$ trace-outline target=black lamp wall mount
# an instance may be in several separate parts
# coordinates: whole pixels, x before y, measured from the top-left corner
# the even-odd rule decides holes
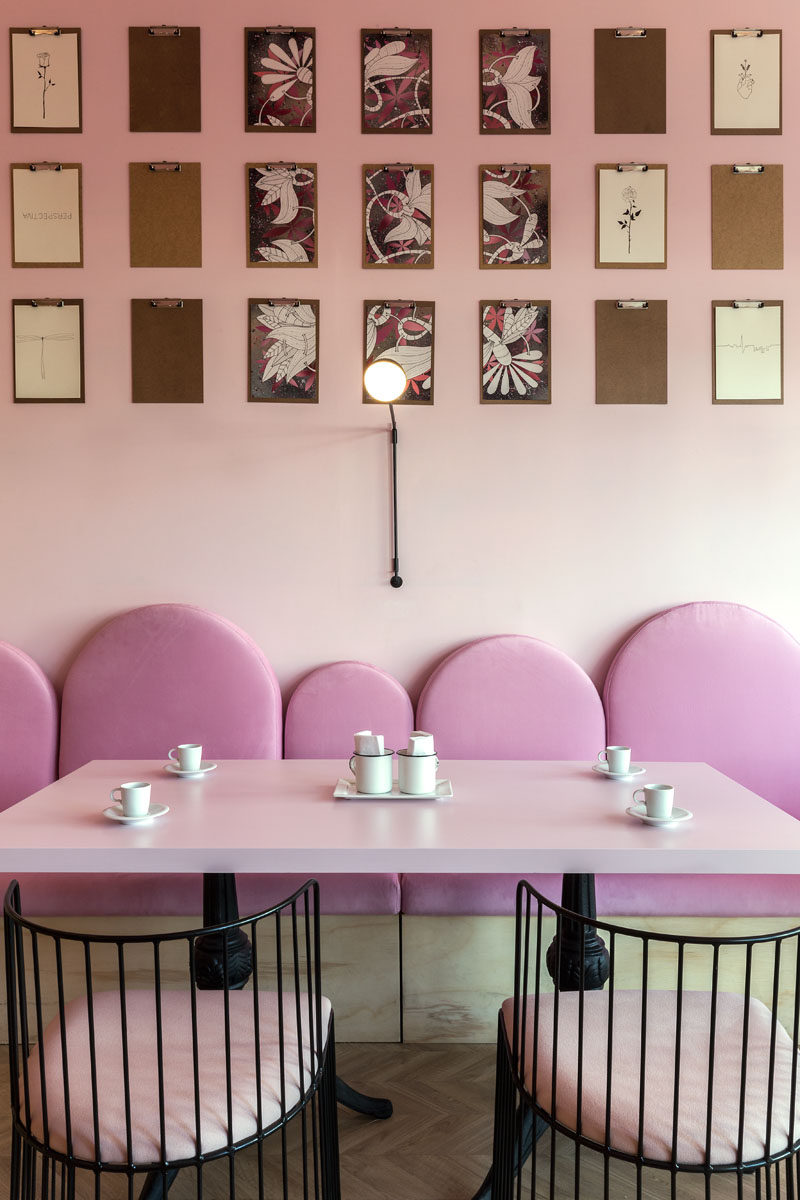
[[[365,389],[372,399],[388,404],[391,418],[393,552],[392,561],[392,573],[389,583],[394,588],[402,587],[403,581],[399,573],[397,481],[397,454],[398,432],[393,402],[403,394],[407,386],[407,377],[402,367],[395,361],[388,359],[378,359],[367,367],[364,376]]]

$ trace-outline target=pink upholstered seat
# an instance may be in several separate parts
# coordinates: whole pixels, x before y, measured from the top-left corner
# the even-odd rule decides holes
[[[165,1115],[164,1158],[173,1161],[209,1153],[255,1134],[259,1126],[256,1046],[253,993],[248,990],[228,992],[231,1039],[228,1071],[225,1038],[225,995],[218,991],[196,991],[198,1084],[200,1099],[200,1148],[196,1143],[191,995],[184,991],[162,991],[164,1109]],[[93,995],[92,1017],[97,1055],[99,1152],[96,1156],[93,1128],[89,1017],[85,996],[66,1004],[64,1016],[73,1152],[77,1157],[92,1160],[97,1156],[110,1163],[150,1163],[162,1159],[158,1112],[159,1072],[155,1000],[151,990],[127,990],[125,1000],[133,1153],[127,1155],[124,1070],[119,992],[105,992]],[[32,1133],[43,1139],[43,1116],[40,1053],[44,1061],[50,1147],[66,1153],[67,1139],[60,1021],[52,1021],[28,1061]],[[318,1067],[314,1050],[315,1034],[309,1036],[306,998],[297,1006],[293,994],[284,994],[282,1019],[284,1111],[290,1111],[308,1090]],[[281,1037],[277,993],[259,994],[261,1128],[267,1128],[281,1118]],[[322,998],[322,1045],[326,1045],[331,1007],[326,997]],[[231,1129],[225,1116],[227,1078],[233,1080]]]
[[[434,671],[422,690],[417,709],[417,727],[433,733],[440,759],[593,759],[605,743],[605,723],[601,700],[591,680],[569,656],[543,641],[522,635],[502,635],[473,641],[450,654]],[[410,914],[510,915],[514,912],[517,877],[497,874],[463,876],[409,875],[401,877],[403,911]],[[533,881],[547,894],[559,894],[560,878],[544,875]]]
[[[583,1037],[580,1118],[583,1137],[630,1155],[638,1153],[642,1014],[642,992],[615,989],[613,1009],[610,1129],[606,1135],[608,1061],[609,991],[559,994],[555,1117],[569,1129],[576,1130],[578,1093],[578,1027],[582,1019]],[[767,1148],[766,1125],[768,1087],[771,1074],[774,1088],[769,1143],[774,1154],[800,1136],[800,1106],[789,1138],[793,1064],[796,1054],[791,1039],[779,1022],[776,1027],[774,1061],[771,1065],[772,1016],[762,1002],[751,997],[746,1008],[743,996],[718,992],[716,999],[710,1163],[727,1165],[737,1160],[744,1036],[742,1023],[747,1012],[746,1082],[742,1157],[746,1162],[762,1159]],[[643,1149],[644,1157],[666,1162],[672,1158],[672,1117],[676,1063],[676,992],[647,992]],[[709,1037],[712,996],[710,992],[682,992],[677,1160],[686,1164],[705,1163],[706,1115],[709,1092]],[[550,1114],[553,1082],[553,995],[539,996],[535,1091],[539,1104]],[[524,1082],[529,1094],[533,1094],[535,1001],[530,996],[527,1005]],[[514,998],[504,1001],[501,1012],[510,1043],[513,1036]],[[800,1080],[796,1086],[796,1104],[800,1099]],[[585,1009],[579,1018],[580,999]]]
[[[651,618],[636,630],[618,652],[608,672],[604,690],[609,742],[632,746],[634,760],[704,761],[798,817],[800,810],[800,644],[776,622],[745,606],[721,602],[697,602],[670,609]],[[617,876],[597,878],[598,911],[617,914],[800,915],[800,886],[795,877],[658,877]]]
[[[37,664],[20,649],[0,641],[0,798],[0,811],[56,779],[56,767],[58,740],[58,705],[52,685]]]
[[[246,633],[222,617],[190,604],[157,604],[132,610],[112,619],[94,634],[79,652],[67,675],[62,697],[60,773],[65,774],[93,758],[160,757],[180,741],[201,741],[207,758],[277,758],[281,752],[282,703],[278,683],[263,653]],[[195,876],[167,875],[156,878],[132,874],[119,876],[29,876],[21,879],[28,914],[200,915],[202,908],[201,880]]]
[[[343,661],[326,664],[314,670],[299,683],[287,704],[284,735],[285,758],[335,758],[341,760],[343,774],[348,776],[347,763],[352,752],[354,731],[368,728],[384,735],[385,746],[404,749],[413,726],[413,708],[408,694],[399,682],[387,673],[369,664],[355,661]],[[320,879],[322,911],[343,914],[396,914],[400,907],[399,877],[393,873],[355,876],[329,875]],[[273,902],[272,895],[253,894],[248,880],[242,876],[239,882],[240,899],[246,895],[261,907]],[[293,890],[299,880],[294,876],[276,876],[273,882],[275,898]]]

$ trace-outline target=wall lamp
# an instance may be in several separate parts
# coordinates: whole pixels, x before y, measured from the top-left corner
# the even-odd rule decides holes
[[[403,581],[399,574],[397,502],[397,428],[393,402],[403,394],[407,386],[407,376],[402,367],[395,361],[388,359],[379,359],[369,365],[364,374],[364,386],[369,396],[374,400],[388,404],[391,418],[393,549],[391,587],[398,588],[402,586]]]

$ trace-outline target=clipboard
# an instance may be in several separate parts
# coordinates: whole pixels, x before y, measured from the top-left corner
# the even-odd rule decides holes
[[[201,163],[129,163],[130,249],[130,267],[202,267],[201,205]]]
[[[667,404],[667,300],[596,300],[595,305],[596,349],[596,404]]]
[[[129,72],[130,128],[131,132],[197,132],[201,126],[200,28],[183,26],[150,26],[146,27],[129,27]]]
[[[710,128],[712,134],[729,135],[782,135],[782,29],[729,29],[710,30]],[[769,121],[738,125],[736,116],[721,111],[718,117],[717,101],[723,109],[727,98],[734,103],[733,88],[742,101],[741,112],[747,112],[743,105],[752,103],[755,96],[764,89],[765,81],[772,91],[772,101],[769,107]],[[759,46],[768,50],[774,44],[775,79],[764,81],[763,74],[766,63],[759,61],[753,69],[753,51],[760,60],[768,56],[759,52]],[[717,78],[727,66],[728,81]]]
[[[784,269],[783,205],[783,165],[747,164],[711,165],[712,231],[712,269]]]
[[[76,27],[14,27],[9,30],[11,74],[11,131],[29,133],[81,133],[82,129],[81,30]],[[28,70],[28,61],[32,66],[35,60],[36,71]]]
[[[784,329],[782,300],[727,300],[712,302],[712,404],[783,404],[784,390]]]
[[[667,212],[668,166],[663,163],[601,163],[596,166],[595,268],[600,269],[667,269]],[[638,246],[640,251],[629,260],[625,255],[626,240],[628,245]],[[618,229],[622,240],[613,245]]]
[[[12,314],[14,353],[14,403],[85,403],[83,299],[52,299],[12,299]]]
[[[132,299],[131,305],[132,377],[132,399],[134,403],[203,403],[203,339],[202,300],[160,299]]]
[[[618,28],[594,30],[594,72],[595,134],[666,133],[666,30],[649,28]]]
[[[12,227],[12,267],[83,267],[82,210],[82,168],[80,163],[11,163]]]

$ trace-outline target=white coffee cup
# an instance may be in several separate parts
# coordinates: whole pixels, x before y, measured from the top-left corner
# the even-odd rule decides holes
[[[598,761],[607,763],[609,772],[615,774],[625,774],[629,772],[631,755],[631,748],[622,746],[608,746],[597,755]]]
[[[111,790],[111,799],[121,805],[124,817],[141,817],[147,814],[150,808],[151,784],[144,782],[138,781],[125,783]]]
[[[394,751],[386,748],[382,753],[367,755],[354,753],[349,760],[349,766],[355,777],[357,792],[365,794],[382,794],[391,792],[393,783],[393,772],[392,763]]]
[[[423,754],[398,750],[398,784],[400,792],[411,795],[421,795],[435,792],[436,786],[436,776],[439,760],[436,754]]]
[[[648,784],[635,790],[633,794],[634,803],[640,793],[643,797],[643,801],[647,815],[652,818],[661,819],[669,818],[672,812],[674,797],[674,786],[665,784]]]
[[[200,769],[202,758],[202,744],[181,744],[169,751],[169,759],[178,766],[181,771],[192,772]]]

